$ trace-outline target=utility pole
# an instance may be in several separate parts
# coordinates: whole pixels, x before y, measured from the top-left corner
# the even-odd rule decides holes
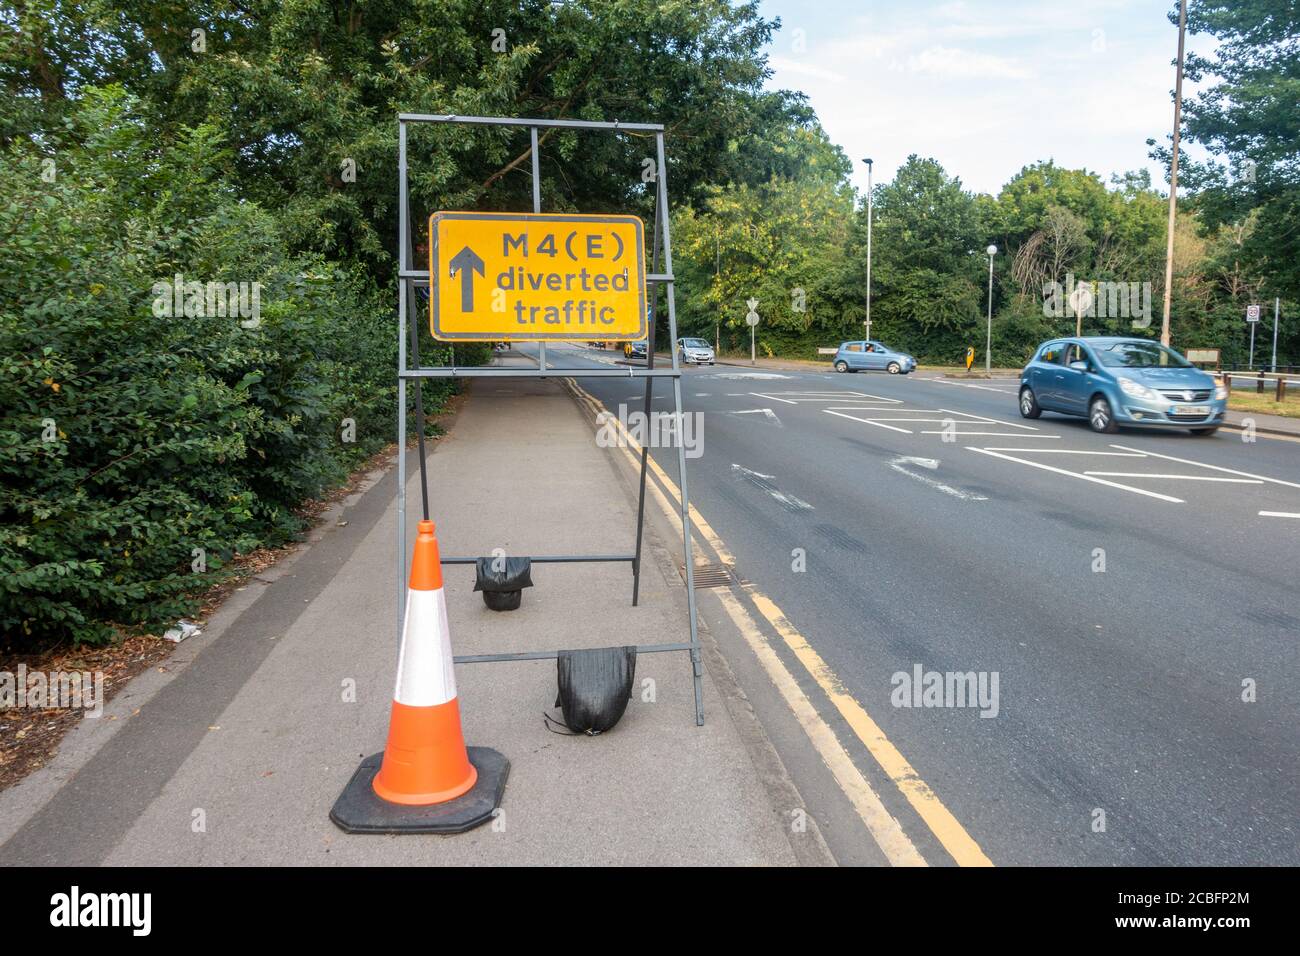
[[[997,251],[996,245],[990,244],[986,250],[989,260],[988,295],[986,345],[986,377],[991,378],[991,326],[993,283],[993,261]]]
[[[720,297],[720,231],[715,228],[715,286],[719,291]],[[720,353],[720,315],[715,321],[715,356]]]
[[[1280,309],[1280,297],[1275,297],[1275,312],[1273,333],[1271,371],[1276,375],[1277,369],[1277,348],[1278,328]]]
[[[1170,322],[1177,184],[1180,137],[1185,34],[1187,7],[1187,0],[1180,0],[1174,114],[1167,237],[1167,242],[1161,342],[1167,348],[1170,344]]]
[[[871,158],[866,158],[862,160],[868,167],[867,204],[868,208],[867,249],[866,300],[865,339],[870,340],[871,314],[871,282],[872,248],[872,227],[873,211],[872,182],[873,162]]]

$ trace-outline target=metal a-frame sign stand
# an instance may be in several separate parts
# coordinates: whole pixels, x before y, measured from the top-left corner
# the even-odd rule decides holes
[[[400,113],[399,121],[399,259],[398,472],[398,555],[397,600],[399,640],[405,608],[409,553],[406,530],[406,440],[407,381],[414,382],[423,515],[430,516],[421,380],[428,378],[547,378],[551,377],[645,379],[645,420],[650,421],[653,386],[656,378],[670,378],[673,388],[683,554],[689,630],[689,642],[638,645],[637,654],[688,651],[691,664],[697,725],[703,725],[702,664],[697,624],[692,537],[687,490],[682,421],[681,372],[675,347],[670,369],[655,369],[655,309],[659,285],[666,287],[670,343],[677,339],[671,241],[667,198],[664,126],[656,124],[416,114]],[[651,284],[646,368],[618,369],[547,368],[543,343],[538,369],[499,367],[458,367],[454,365],[427,367],[420,365],[416,289],[430,286],[430,272],[414,268],[408,190],[407,125],[423,123],[460,124],[530,128],[533,213],[541,213],[538,129],[553,128],[655,135],[657,160],[655,218],[651,272],[644,278]],[[648,448],[642,443],[635,546],[631,554],[531,555],[533,563],[628,562],[632,571],[632,605],[638,605],[645,511]],[[457,664],[556,659],[559,650],[455,656]],[[443,557],[442,564],[475,564],[476,557]],[[658,272],[661,244],[665,271]]]

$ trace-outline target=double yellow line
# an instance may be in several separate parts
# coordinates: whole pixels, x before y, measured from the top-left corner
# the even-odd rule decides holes
[[[827,663],[791,623],[777,605],[752,584],[741,585],[756,610],[781,639],[843,717],[850,728],[957,864],[963,866],[993,866],[988,857],[847,689]],[[752,650],[890,863],[896,866],[926,866],[926,861],[882,802],[770,643],[753,617],[731,590],[716,591],[724,609]],[[648,466],[657,481],[647,483],[648,490],[680,535],[680,491],[651,455],[647,455]],[[570,378],[565,382],[595,418],[603,413],[622,435],[621,449],[634,470],[639,472],[641,447],[602,403]],[[726,567],[734,569],[735,559],[716,532],[692,504],[689,514],[693,527]]]

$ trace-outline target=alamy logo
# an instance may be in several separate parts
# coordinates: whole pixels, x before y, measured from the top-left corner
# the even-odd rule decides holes
[[[981,718],[995,718],[999,712],[999,672],[949,672],[925,671],[918,662],[911,673],[903,671],[895,672],[890,679],[894,689],[891,694],[891,705],[900,708],[956,708],[979,707]]]
[[[1132,319],[1133,328],[1148,328],[1151,323],[1151,282],[1076,282],[1074,275],[1067,272],[1065,284],[1054,281],[1043,283],[1043,315],[1048,318],[1065,318],[1076,317],[1112,319],[1125,318]]]
[[[702,455],[703,414],[698,412],[681,414],[680,419],[676,413],[652,411],[648,416],[639,410],[629,413],[626,404],[620,404],[617,416],[607,411],[601,411],[595,420],[600,427],[596,437],[597,445],[602,448],[627,447],[630,440],[642,447],[655,448],[674,448],[680,443],[684,450],[686,458],[696,459]]]
[[[39,671],[28,672],[26,664],[19,664],[16,672],[0,671],[0,710],[13,708],[52,709],[85,709],[88,717],[100,717],[103,711],[104,699],[104,672],[55,671],[47,673]]]
[[[241,317],[241,326],[250,330],[260,326],[260,299],[262,284],[258,282],[247,282],[187,281],[182,273],[177,273],[172,279],[156,282],[151,289],[154,297],[152,308],[154,316],[162,318],[212,318]]]
[[[131,927],[134,936],[148,936],[151,931],[151,893],[82,893],[75,884],[68,893],[56,893],[51,898],[50,924],[55,927]]]

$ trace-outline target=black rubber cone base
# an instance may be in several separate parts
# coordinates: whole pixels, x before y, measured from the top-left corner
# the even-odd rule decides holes
[[[410,806],[386,802],[375,793],[372,783],[380,768],[383,754],[375,754],[364,759],[331,809],[330,819],[347,833],[427,833],[450,834],[465,832],[489,821],[503,796],[510,768],[509,761],[494,748],[467,747],[468,758],[477,771],[477,780],[471,790],[454,800],[427,806]]]

